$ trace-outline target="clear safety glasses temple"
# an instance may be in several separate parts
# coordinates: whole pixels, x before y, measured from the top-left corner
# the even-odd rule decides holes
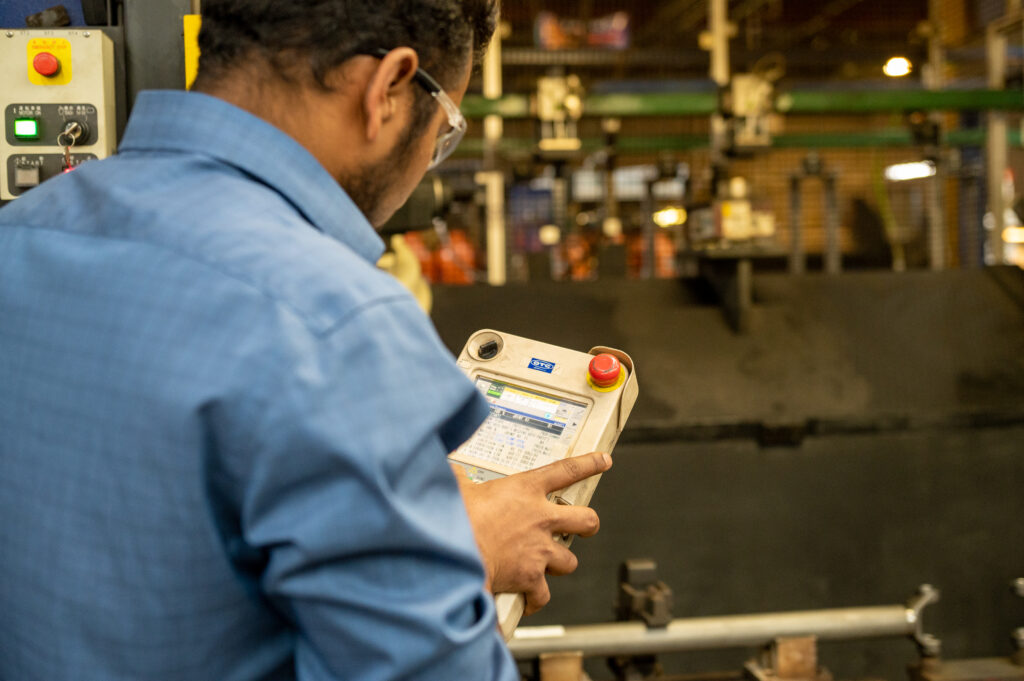
[[[421,68],[417,68],[413,79],[430,94],[441,107],[447,116],[449,128],[438,136],[432,158],[428,169],[433,169],[450,156],[463,137],[468,127],[466,119],[456,104],[437,81]],[[376,49],[367,54],[381,59],[390,51],[382,49]]]

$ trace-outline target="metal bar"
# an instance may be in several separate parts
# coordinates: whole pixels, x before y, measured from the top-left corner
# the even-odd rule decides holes
[[[709,0],[708,7],[708,29],[711,37],[709,74],[711,78],[718,86],[723,87],[728,85],[730,76],[728,18],[728,0]]]
[[[736,332],[740,334],[746,334],[750,332],[752,317],[753,298],[752,263],[750,258],[741,258],[736,262],[735,283],[735,297],[733,301],[735,308],[733,315],[733,322]]]
[[[927,234],[930,270],[937,271],[945,269],[946,265],[946,237],[945,218],[943,208],[943,189],[946,177],[941,161],[936,175],[930,178],[926,189],[928,218]]]
[[[500,115],[492,114],[484,118],[484,172],[480,173],[485,190],[486,254],[487,264],[487,282],[492,285],[504,285],[507,278],[507,244],[508,238],[505,214],[505,177],[499,166],[500,145],[503,135],[503,120]],[[483,95],[492,100],[500,98],[502,93],[501,31],[496,31],[485,55],[483,63]]]
[[[699,618],[675,619],[665,628],[648,628],[643,622],[628,622],[560,627],[519,627],[508,646],[517,660],[532,659],[546,652],[582,651],[584,656],[601,656],[654,654],[681,651],[761,646],[778,637],[803,636],[817,636],[821,640],[841,640],[909,636],[915,632],[918,613],[904,605]]]
[[[937,173],[929,180],[928,195],[928,213],[927,234],[929,249],[929,265],[932,270],[941,270],[945,268],[945,255],[946,229],[942,201],[945,176],[942,155],[940,149],[931,149],[937,160]],[[925,69],[923,81],[928,91],[941,91],[944,85],[946,68],[943,42],[945,30],[941,8],[944,0],[928,0],[928,14],[930,31],[928,37],[928,62]],[[929,120],[941,130],[944,115],[939,112],[929,112]]]
[[[691,74],[695,64],[704,63],[708,52],[695,47],[670,47],[631,48],[622,50],[566,49],[552,50],[530,47],[510,47],[503,50],[503,64],[508,67],[540,67],[561,66],[575,69],[624,65],[634,68],[651,67],[674,71],[681,76]],[[767,35],[757,49],[751,50],[741,45],[731,46],[730,55],[732,64],[752,64],[767,52],[785,49],[787,65],[791,67],[818,65],[836,66],[846,62],[863,62],[882,63],[893,54],[894,48],[881,45],[844,46],[842,51],[822,52],[808,46],[786,47]],[[925,50],[919,46],[903,44],[903,54],[916,64],[926,58]],[[962,61],[977,61],[969,48],[959,48],[953,56]],[[698,8],[701,20],[706,19],[706,11],[702,5]],[[743,17],[734,10],[733,18],[740,21]],[[637,37],[635,44],[647,44]]]
[[[835,176],[830,174],[823,179],[824,202],[825,252],[824,270],[828,274],[839,274],[842,268],[840,242],[840,220]]]
[[[720,88],[729,87],[730,77],[729,28],[728,19],[728,0],[708,0],[708,33],[710,37],[710,60],[709,75],[712,81]],[[715,184],[719,169],[724,165],[724,152],[728,145],[728,127],[716,104],[715,111],[710,114],[709,131],[713,176],[712,183]],[[718,190],[714,187],[713,192]]]
[[[652,279],[655,274],[655,232],[657,228],[653,220],[654,206],[653,189],[654,181],[648,181],[645,186],[645,192],[643,200],[643,208],[645,219],[643,226],[643,241],[644,245],[641,272],[641,278],[646,279]]]
[[[988,115],[986,146],[986,153],[988,208],[993,218],[993,228],[988,236],[988,247],[993,264],[1001,264],[1002,260],[1005,201],[1003,195],[1003,178],[1008,164],[1006,139],[1008,124],[1006,113],[991,111]],[[1008,39],[991,24],[986,31],[986,44],[988,87],[993,88],[1004,87],[1007,68],[1007,54]]]
[[[790,180],[790,213],[791,235],[791,249],[789,261],[789,273],[796,275],[805,274],[805,259],[802,226],[802,211],[801,180],[799,176],[792,176]]]

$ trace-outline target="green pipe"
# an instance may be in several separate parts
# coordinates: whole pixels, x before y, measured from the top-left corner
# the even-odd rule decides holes
[[[584,113],[590,116],[674,116],[709,115],[716,110],[718,98],[716,93],[656,93],[643,95],[627,94],[591,95],[584,98]],[[468,95],[462,100],[461,109],[467,118],[481,118],[488,115],[497,114],[507,118],[530,118],[530,97],[522,95],[508,95],[495,99],[490,99],[477,95]]]
[[[812,133],[795,133],[779,135],[773,139],[772,148],[777,149],[824,148],[852,148],[909,147],[916,146],[910,132],[900,127],[870,131]],[[679,135],[675,136],[624,137],[617,139],[616,150],[621,153],[655,153],[659,151],[682,151],[709,148],[708,135]],[[950,131],[943,136],[942,147],[984,146],[986,133],[984,129]],[[500,150],[504,153],[530,154],[536,150],[535,141],[525,138],[506,138],[501,141]],[[484,149],[484,141],[478,138],[466,138],[456,152],[461,156],[481,155]],[[582,139],[582,151],[588,153],[604,148],[604,141],[598,138]],[[1022,143],[1021,129],[1011,128],[1008,132],[1007,141],[1011,146],[1020,147]]]
[[[796,91],[779,94],[776,99],[776,109],[783,113],[859,113],[915,110],[936,111],[989,110],[1024,110],[1024,92],[1017,90],[945,90],[941,91],[874,91],[856,92]]]
[[[526,118],[530,116],[530,104],[528,96],[520,95],[508,95],[495,99],[486,98],[480,95],[466,95],[461,102],[460,108],[466,118],[482,118],[488,115],[500,115],[505,118]]]
[[[1017,90],[945,90],[941,91],[866,91],[862,92],[796,91],[780,93],[775,100],[778,112],[793,114],[836,113],[865,113],[903,111],[1024,110],[1024,92]],[[712,93],[671,93],[591,95],[584,98],[584,115],[607,117],[644,116],[692,116],[710,115],[717,110],[718,94]],[[493,100],[477,95],[467,95],[462,102],[462,109],[467,118],[481,118],[495,113],[506,118],[527,118],[531,116],[529,96],[523,95],[508,95]]]
[[[588,115],[607,117],[612,116],[666,116],[709,115],[717,111],[718,95],[713,93],[664,93],[637,95],[631,94],[590,95],[584,99],[584,112]]]

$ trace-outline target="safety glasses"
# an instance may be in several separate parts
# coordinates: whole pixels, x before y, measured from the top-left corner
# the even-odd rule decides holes
[[[413,79],[430,94],[441,107],[448,119],[448,129],[440,134],[436,140],[434,152],[428,169],[433,169],[449,157],[462,139],[467,129],[467,121],[455,103],[436,80],[421,68],[417,68]],[[372,56],[383,58],[388,54],[388,50],[377,49],[372,51]]]

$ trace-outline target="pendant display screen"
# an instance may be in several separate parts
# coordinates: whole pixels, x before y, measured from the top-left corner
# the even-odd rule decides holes
[[[461,458],[471,458],[480,466],[492,465],[499,471],[519,472],[535,468],[565,458],[583,423],[588,409],[586,404],[548,395],[504,381],[478,376],[475,383],[489,404],[491,413],[474,435],[457,452]]]

